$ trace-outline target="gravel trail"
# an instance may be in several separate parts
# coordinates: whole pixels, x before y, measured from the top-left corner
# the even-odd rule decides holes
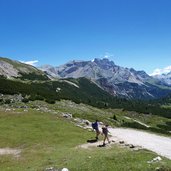
[[[109,130],[113,138],[116,138],[122,140],[126,143],[135,145],[136,146],[140,146],[143,148],[147,149],[156,153],[160,155],[168,158],[171,159],[171,138],[158,135],[151,133],[144,132],[139,130],[128,129],[120,128],[109,128]]]

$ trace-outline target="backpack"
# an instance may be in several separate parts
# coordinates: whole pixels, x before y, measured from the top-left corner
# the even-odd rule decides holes
[[[96,122],[92,123],[92,128],[95,129],[97,128],[97,124],[95,123]]]

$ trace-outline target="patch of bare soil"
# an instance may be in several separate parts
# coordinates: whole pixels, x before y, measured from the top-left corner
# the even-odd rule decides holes
[[[19,149],[5,148],[0,148],[0,155],[13,155],[15,157],[19,157],[21,152],[21,150]]]

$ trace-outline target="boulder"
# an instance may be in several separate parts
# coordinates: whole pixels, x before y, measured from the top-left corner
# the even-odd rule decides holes
[[[73,117],[72,114],[68,113],[63,113],[62,116],[66,118],[71,119]]]

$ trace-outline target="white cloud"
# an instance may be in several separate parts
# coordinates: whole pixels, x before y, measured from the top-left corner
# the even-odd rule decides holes
[[[107,52],[106,52],[104,56],[104,58],[112,58],[114,55]]]
[[[109,58],[110,56],[109,55],[105,55],[104,58]]]
[[[35,65],[40,61],[36,60],[32,60],[34,61],[20,61],[23,63],[28,64],[33,66],[37,66]]]
[[[162,69],[160,69],[158,68],[153,71],[151,75],[150,73],[151,76],[157,75],[166,74],[170,72],[171,72],[171,66],[168,66]]]

